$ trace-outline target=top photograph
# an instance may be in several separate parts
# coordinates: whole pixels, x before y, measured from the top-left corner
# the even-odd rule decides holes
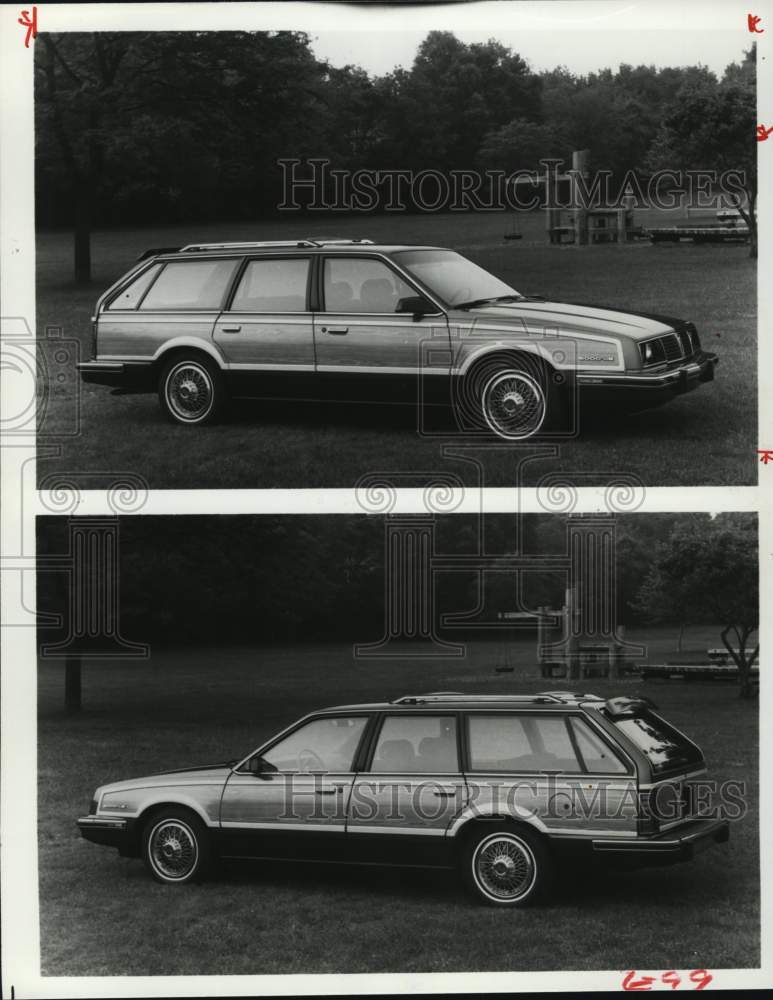
[[[753,31],[739,19],[738,31],[510,30],[507,22],[473,30],[454,24],[426,31],[404,11],[397,30],[381,31],[374,10],[373,30],[39,33],[35,44],[36,326],[39,362],[38,487],[107,490],[118,481],[149,489],[361,488],[380,480],[412,486],[441,482],[460,486],[603,486],[613,480],[643,486],[755,485],[757,481],[757,184],[756,59]]]

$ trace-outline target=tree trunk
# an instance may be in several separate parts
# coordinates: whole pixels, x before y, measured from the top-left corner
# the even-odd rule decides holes
[[[82,707],[81,690],[81,661],[80,657],[67,657],[65,660],[65,709],[67,714],[76,714],[80,712]]]
[[[751,667],[756,657],[759,646],[750,657],[746,653],[746,645],[752,629],[745,626],[742,630],[733,626],[726,626],[721,633],[721,638],[732,659],[738,667],[739,675],[739,697],[746,699],[751,698],[756,694],[751,676]],[[735,633],[737,644],[737,649],[731,646],[728,637],[731,631]]]
[[[82,285],[91,283],[91,197],[90,192],[78,189],[75,196],[74,251],[74,274],[76,283]]]

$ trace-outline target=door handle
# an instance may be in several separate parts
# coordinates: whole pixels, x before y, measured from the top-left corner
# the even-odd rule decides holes
[[[342,788],[337,788],[333,789],[319,789],[315,791],[315,795],[334,795],[340,793],[342,790]]]
[[[437,797],[452,797],[456,796],[457,792],[456,790],[436,790],[432,793]]]
[[[346,335],[348,332],[348,327],[326,327],[325,326],[321,327],[321,333],[327,333],[333,335]]]
[[[241,331],[241,325],[235,326],[224,326],[220,328],[222,333],[237,333]]]

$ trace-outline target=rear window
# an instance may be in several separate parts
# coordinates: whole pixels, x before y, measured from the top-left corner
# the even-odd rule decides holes
[[[699,749],[692,743],[661,719],[649,712],[641,712],[632,717],[616,718],[612,720],[618,729],[636,745],[646,756],[655,772],[666,771],[702,763],[703,759]]]
[[[238,262],[234,259],[218,260],[178,261],[167,263],[140,305],[140,311],[155,310],[219,309]]]

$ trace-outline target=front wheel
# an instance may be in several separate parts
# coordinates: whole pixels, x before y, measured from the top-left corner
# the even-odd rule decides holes
[[[188,425],[199,425],[213,422],[222,410],[225,402],[225,391],[220,371],[213,362],[201,357],[183,357],[177,356],[164,366],[159,381],[159,399],[162,411],[169,421]]]
[[[497,372],[484,385],[481,395],[481,408],[483,417],[488,428],[499,437],[510,440],[525,440],[537,434],[545,422],[547,414],[547,397],[542,379],[528,372],[513,368]]]
[[[464,881],[468,889],[478,901],[494,906],[524,906],[532,902],[546,891],[550,877],[550,865],[547,851],[539,837],[529,831],[503,826],[494,829],[488,828],[472,838],[464,851],[462,861]]]
[[[143,860],[155,879],[164,883],[183,884],[202,878],[209,863],[210,853],[206,829],[198,818],[183,808],[156,814],[145,827],[143,838]]]

